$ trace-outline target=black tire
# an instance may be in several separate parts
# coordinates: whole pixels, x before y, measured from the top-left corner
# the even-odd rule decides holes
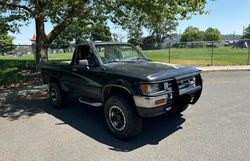
[[[189,105],[191,98],[191,96],[189,95],[184,95],[180,97],[176,100],[176,101],[173,107],[168,113],[167,115],[170,116],[176,116],[178,115],[187,109]]]
[[[179,114],[186,110],[188,108],[189,104],[183,104],[185,105],[181,105],[178,107],[177,114]]]
[[[123,140],[131,138],[139,134],[142,129],[143,125],[143,118],[139,117],[137,112],[132,103],[128,100],[119,96],[111,96],[107,101],[105,104],[104,109],[104,113],[107,126],[112,135],[113,135],[118,138]]]
[[[49,86],[49,93],[50,99],[54,107],[58,109],[61,109],[66,107],[68,99],[68,93],[62,90],[60,86],[56,83],[51,83]]]
[[[183,104],[181,105],[173,106],[171,110],[167,113],[164,115],[171,117],[172,117],[176,116],[180,114],[188,108],[189,104]]]

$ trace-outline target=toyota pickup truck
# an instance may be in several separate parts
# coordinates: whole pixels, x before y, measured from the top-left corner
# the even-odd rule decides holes
[[[109,130],[114,136],[120,139],[127,139],[138,135],[143,126],[143,118],[148,117],[154,117],[160,115],[165,115],[172,116],[177,115],[187,109],[188,105],[196,103],[201,94],[202,88],[202,79],[199,70],[193,67],[153,62],[146,57],[139,49],[128,43],[102,42],[91,42],[77,45],[73,54],[72,61],[55,64],[46,64],[41,67],[42,78],[44,83],[49,85],[49,94],[52,104],[57,108],[63,108],[67,106],[68,97],[71,93],[78,98],[81,103],[96,107],[104,108],[104,114],[106,123]]]

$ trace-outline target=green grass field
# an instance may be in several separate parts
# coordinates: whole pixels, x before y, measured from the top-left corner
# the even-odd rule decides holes
[[[170,62],[173,63],[191,65],[211,65],[212,49],[210,48],[184,48],[176,49],[174,48],[170,50]],[[247,64],[248,60],[248,49],[233,49],[229,47],[222,47],[220,48],[214,48],[214,55],[213,64],[216,65],[240,65]],[[167,62],[169,62],[169,51],[168,49],[164,49],[162,50],[147,50],[143,51],[148,57],[154,61]],[[72,56],[72,53],[65,53],[61,54],[49,54],[49,60],[70,60]],[[0,56],[0,60],[34,60],[34,56],[32,55],[26,55],[17,57],[13,56]]]
[[[49,54],[49,60],[68,60],[72,58],[72,54],[74,53],[59,53],[57,54]],[[15,56],[0,56],[0,60],[34,60],[34,55],[30,54],[31,55]]]
[[[196,66],[205,65],[211,65],[212,52],[212,48],[184,48],[180,49],[171,49],[170,52],[170,62],[173,63],[189,65],[198,65]],[[215,65],[240,65],[247,64],[248,58],[248,49],[233,49],[224,47],[222,48],[214,48],[213,63]],[[149,50],[151,51],[146,51],[144,52],[148,57],[154,61],[167,62],[169,61],[169,51],[167,50]]]

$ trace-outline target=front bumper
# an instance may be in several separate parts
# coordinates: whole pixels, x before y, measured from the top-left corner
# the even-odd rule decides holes
[[[137,107],[137,111],[139,115],[139,116],[144,117],[154,117],[159,115],[168,113],[173,107],[170,105],[163,105],[159,106],[156,107],[152,108]]]
[[[175,85],[174,89],[172,93],[167,93],[163,95],[157,96],[133,96],[135,104],[136,105],[138,114],[142,117],[152,117],[166,113],[168,113],[171,109],[172,108],[176,108],[176,106],[183,103],[190,104],[194,104],[199,98],[201,94],[202,88],[202,81],[200,75],[197,76],[197,82],[196,86],[192,86],[188,88],[183,89],[179,89],[177,83],[174,83]],[[156,101],[161,99],[165,99],[165,103],[157,104],[156,106]],[[190,98],[187,100],[185,99],[185,102],[181,102],[184,101],[183,97],[184,98],[188,98],[186,97]]]
[[[142,117],[153,117],[162,114],[166,113],[171,108],[172,104],[172,95],[170,94],[166,94],[164,95],[153,97],[137,96],[133,96],[135,104],[136,105],[138,114]],[[157,105],[154,103],[158,100],[162,100],[160,99],[165,99],[165,102]]]

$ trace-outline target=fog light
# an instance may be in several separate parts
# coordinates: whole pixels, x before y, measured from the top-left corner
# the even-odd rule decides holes
[[[164,99],[161,99],[155,100],[155,105],[163,104],[166,103],[166,99],[162,98]]]
[[[165,108],[166,111],[170,111],[172,108],[173,107],[169,107]]]

